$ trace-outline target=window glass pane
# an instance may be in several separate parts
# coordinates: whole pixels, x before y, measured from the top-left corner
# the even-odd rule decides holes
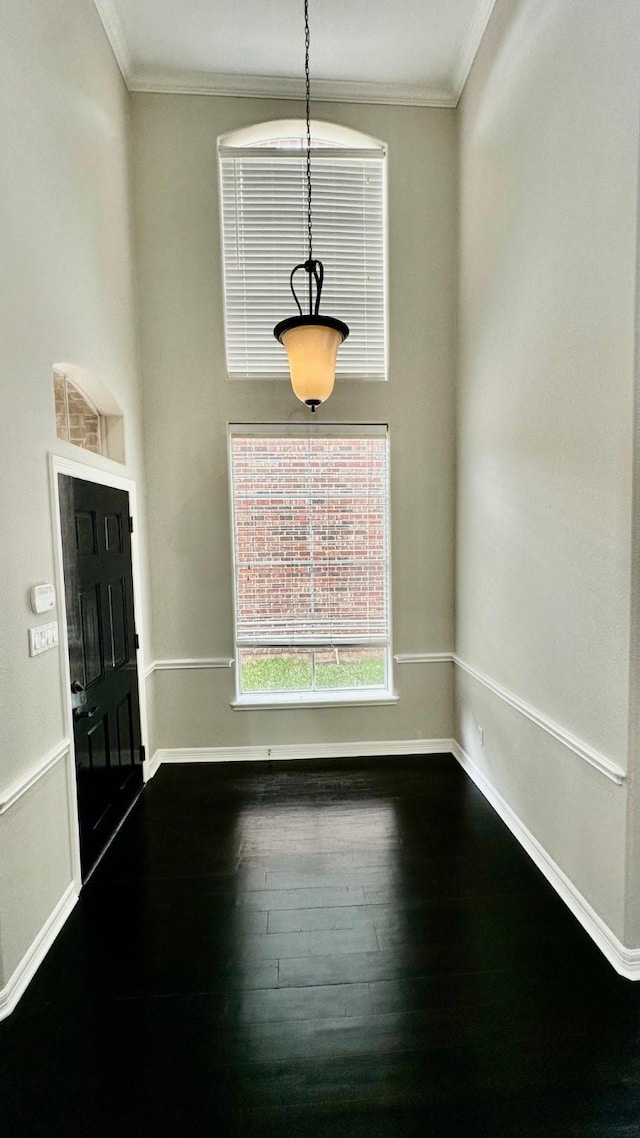
[[[312,651],[308,650],[275,647],[244,650],[240,652],[241,692],[303,691],[312,689],[313,667]]]
[[[69,442],[69,430],[68,413],[66,395],[66,381],[64,376],[54,373],[53,377],[56,421],[56,429],[57,437]]]
[[[248,428],[232,432],[231,441],[236,627],[240,693],[386,689],[388,685],[389,590],[388,585],[388,456],[386,432],[372,427],[372,434],[324,433],[279,433]]]
[[[100,417],[81,391],[67,380],[66,384],[69,430],[69,442],[95,453],[101,453],[100,424]]]
[[[289,289],[290,270],[307,256],[306,160],[303,154],[297,156],[290,149],[266,154],[257,147],[236,157],[227,148],[220,158],[227,369],[232,378],[288,377],[287,355],[272,335],[275,323],[296,311]],[[314,255],[324,263],[325,274],[321,311],[338,317],[349,325],[350,335],[338,355],[337,376],[386,379],[385,223],[384,154],[381,149],[376,157],[317,155],[313,162],[313,221]]]
[[[315,683],[317,689],[326,689],[384,687],[386,683],[386,651],[382,648],[362,648],[337,647],[315,650]]]
[[[386,638],[388,626],[387,566],[387,525],[388,503],[386,437],[335,438],[316,436],[312,437],[234,437],[232,443],[237,613],[237,634],[240,641],[279,638],[287,644],[299,640],[329,643],[363,637]]]
[[[101,416],[80,389],[73,384],[67,377],[54,372],[53,378],[56,418],[56,429],[57,437],[95,453],[102,453],[102,431]]]

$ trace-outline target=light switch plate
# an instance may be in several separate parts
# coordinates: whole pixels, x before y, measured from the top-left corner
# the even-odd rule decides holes
[[[30,656],[35,656],[57,646],[59,642],[58,627],[57,621],[55,621],[29,629],[29,652]]]

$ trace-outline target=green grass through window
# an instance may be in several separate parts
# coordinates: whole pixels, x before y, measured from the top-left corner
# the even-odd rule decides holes
[[[311,654],[290,656],[285,655],[254,657],[249,654],[242,662],[242,691],[247,692],[290,691],[312,691],[313,679],[313,668]],[[385,661],[383,655],[367,655],[355,660],[347,657],[343,662],[336,652],[335,659],[316,661],[315,677],[317,689],[332,689],[385,686]],[[323,649],[323,656],[329,654]]]

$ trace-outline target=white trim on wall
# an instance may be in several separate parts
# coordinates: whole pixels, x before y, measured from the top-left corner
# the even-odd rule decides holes
[[[247,693],[230,702],[231,708],[235,711],[277,711],[321,708],[370,707],[388,706],[397,704],[399,697],[395,692],[387,694],[383,690],[353,688],[326,695],[317,694],[316,698],[307,698],[304,692]]]
[[[394,654],[393,658],[396,663],[401,664],[434,663],[451,663],[455,660],[452,652],[441,652],[439,653],[406,653]]]
[[[452,753],[463,769],[475,784],[583,927],[607,959],[619,974],[631,980],[640,980],[640,949],[627,948],[599,916],[586,899],[512,809],[489,780],[460,745],[454,742],[452,746]]]
[[[172,670],[211,669],[230,669],[234,662],[234,657],[223,657],[221,658],[188,658],[160,659],[152,661],[145,670],[145,676],[150,676],[156,671]]]
[[[411,664],[436,664],[452,662],[502,700],[528,718],[562,744],[616,784],[620,786],[626,777],[625,771],[606,756],[597,751],[552,720],[542,712],[530,705],[452,652],[397,653],[393,655],[394,662],[400,665]],[[235,661],[232,657],[215,658],[180,658],[154,660],[146,669],[145,676],[151,676],[155,671],[230,668]]]
[[[70,740],[65,738],[52,748],[35,763],[27,772],[7,787],[4,791],[0,791],[0,816],[12,806],[49,771],[68,754],[70,747]]]
[[[112,49],[117,63],[126,85],[128,86],[128,78],[131,73],[132,62],[115,0],[94,0],[95,6],[97,10],[108,40]]]
[[[458,103],[478,52],[497,0],[482,0],[475,12],[460,51],[454,70],[453,84],[455,92],[455,106]]]
[[[204,748],[182,748],[160,749],[155,752],[152,759],[152,767],[155,771],[161,764],[206,763],[241,761],[275,761],[364,757],[388,757],[453,753],[454,740],[446,738],[440,739],[365,741],[344,743],[300,744],[283,744]]]
[[[43,926],[38,933],[4,988],[0,992],[0,1021],[11,1014],[35,973],[52,945],[78,900],[78,895],[73,883],[70,883]]]
[[[259,99],[263,98],[302,101],[304,97],[304,83],[303,79],[275,76],[250,76],[142,66],[128,73],[125,77],[129,91],[136,92],[225,96]],[[455,108],[459,97],[452,86],[431,87],[424,84],[390,83],[325,80],[314,80],[314,101],[327,102],[396,105]]]
[[[128,90],[132,92],[187,94],[294,100],[304,100],[304,83],[302,79],[278,76],[249,76],[134,65],[115,0],[94,0],[107,37]],[[482,0],[470,24],[454,67],[452,81],[435,87],[424,83],[391,83],[326,80],[314,79],[314,100],[329,102],[456,108],[485,32],[496,0]]]
[[[626,772],[614,762],[578,738],[532,706],[477,669],[468,664],[455,654],[454,662],[462,670],[502,700],[534,723],[617,785],[621,785],[626,780]]]
[[[155,776],[161,764],[160,756],[160,752],[156,751],[150,759],[149,762],[149,769],[147,779],[147,783]]]

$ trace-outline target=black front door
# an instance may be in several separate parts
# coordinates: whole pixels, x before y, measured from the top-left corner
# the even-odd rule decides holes
[[[142,786],[142,752],[138,693],[130,531],[129,499],[127,492],[59,474],[59,484],[74,737],[77,777],[82,875],[84,880],[95,864]]]

